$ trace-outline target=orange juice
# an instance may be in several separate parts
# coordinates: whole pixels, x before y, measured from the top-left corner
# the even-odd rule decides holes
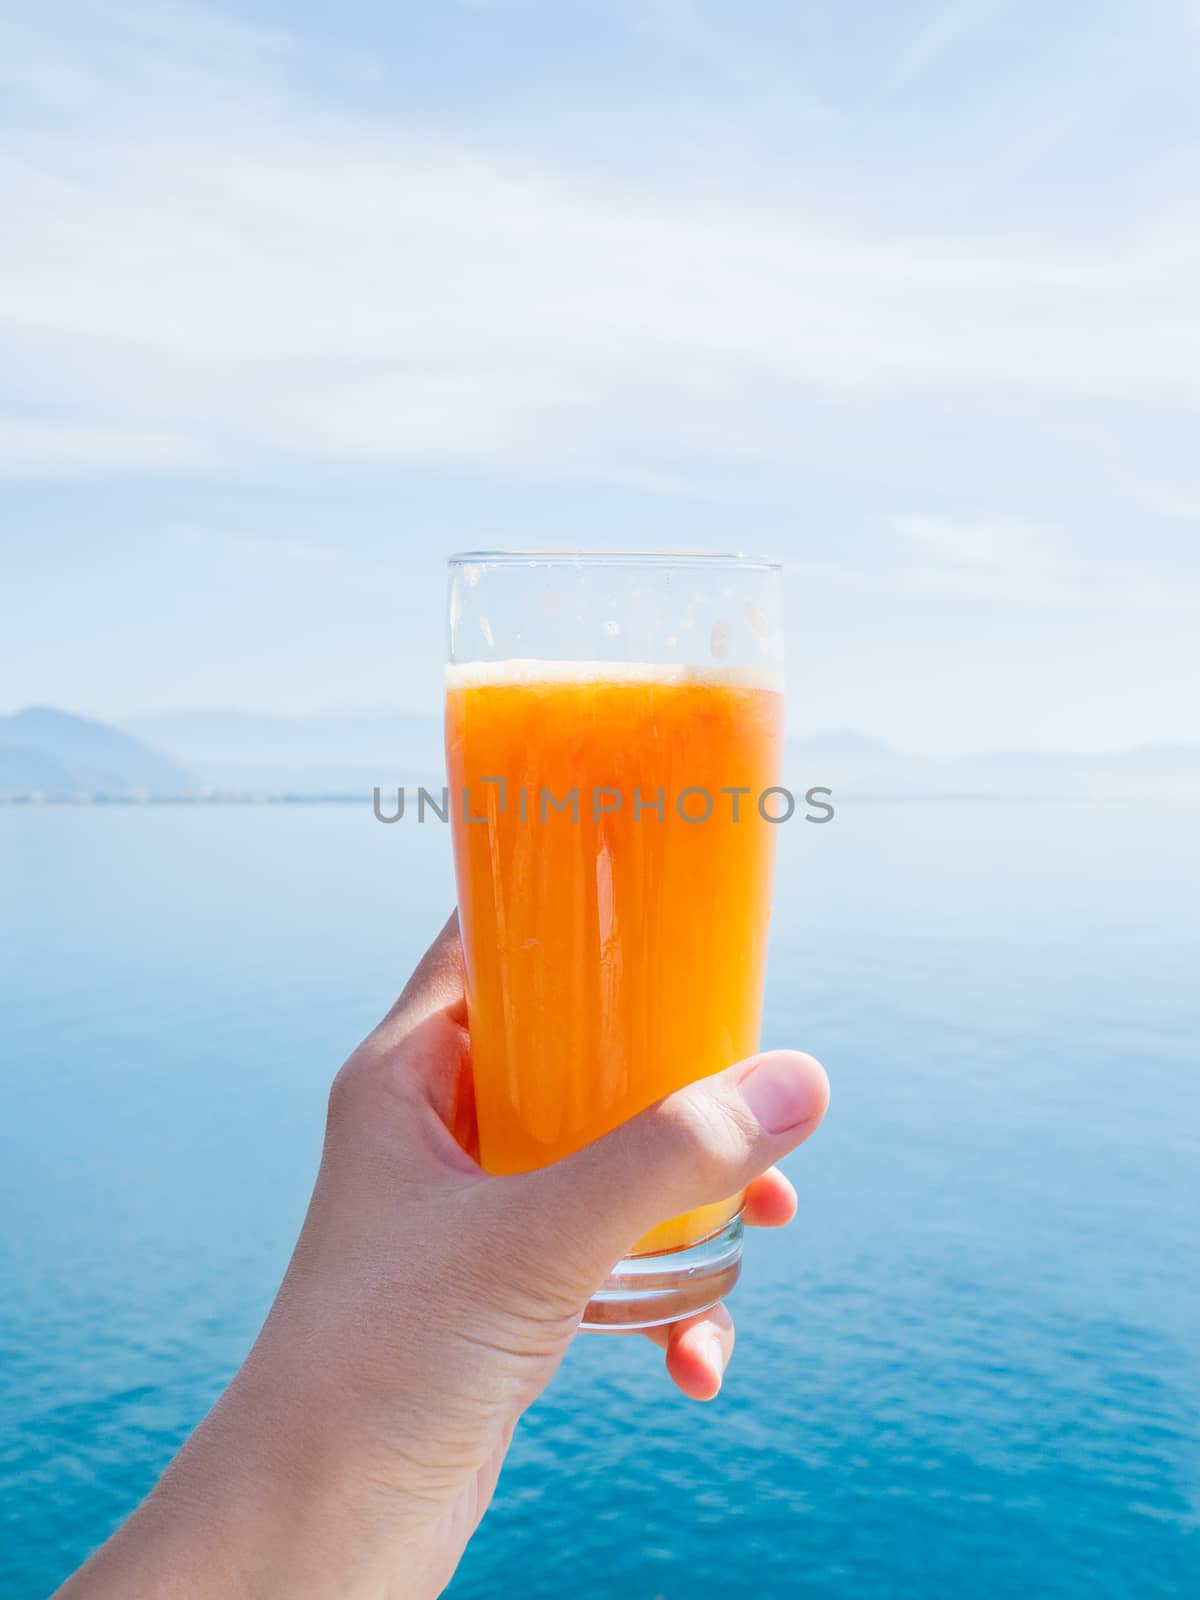
[[[494,1174],[528,1170],[562,1158],[676,1089],[744,1058],[758,1047],[775,831],[778,800],[759,805],[763,791],[779,783],[783,700],[772,680],[743,671],[573,662],[512,661],[448,668],[446,742],[481,1161]],[[635,1245],[635,1253],[673,1249],[708,1236],[738,1211],[742,1198],[735,1196],[660,1224]]]

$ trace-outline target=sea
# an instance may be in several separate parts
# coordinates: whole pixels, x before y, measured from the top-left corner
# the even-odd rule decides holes
[[[826,1126],[785,1164],[801,1196],[794,1226],[748,1237],[744,1274],[732,1298],[739,1342],[722,1394],[706,1406],[679,1397],[648,1340],[580,1335],[554,1383],[520,1425],[493,1504],[449,1591],[452,1598],[933,1600],[948,1597],[1103,1600],[1200,1595],[1200,849],[1195,799],[1145,794],[1133,799],[840,800],[831,823],[781,826],[764,1042],[806,1048],[825,1061],[834,1090]],[[252,1341],[288,1258],[318,1159],[327,1086],[339,1063],[387,1007],[453,901],[449,838],[439,823],[379,825],[368,804],[0,806],[0,1596],[45,1597],[132,1509],[221,1390]]]

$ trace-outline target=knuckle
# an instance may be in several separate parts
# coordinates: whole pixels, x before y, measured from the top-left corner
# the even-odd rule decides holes
[[[740,1169],[745,1157],[747,1139],[745,1127],[741,1124],[732,1105],[723,1097],[701,1088],[692,1088],[677,1097],[673,1111],[684,1158],[695,1179],[706,1186],[720,1187],[732,1171]]]
[[[327,1102],[327,1124],[332,1127],[342,1121],[354,1096],[353,1087],[353,1074],[351,1062],[347,1061],[336,1073],[330,1087]]]
[[[327,1104],[327,1124],[332,1128],[347,1120],[361,1101],[372,1073],[372,1064],[361,1047],[348,1058],[335,1075],[330,1087]]]

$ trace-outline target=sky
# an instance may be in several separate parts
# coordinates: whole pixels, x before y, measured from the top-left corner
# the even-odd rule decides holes
[[[852,727],[931,756],[1006,747],[1087,752],[1200,737],[1200,0],[913,0],[505,0],[179,5],[175,3],[0,6],[0,714],[37,702],[106,718],[195,706],[302,712],[437,707],[445,642],[445,556],[473,547],[743,549],[785,559],[789,723],[797,733]]]

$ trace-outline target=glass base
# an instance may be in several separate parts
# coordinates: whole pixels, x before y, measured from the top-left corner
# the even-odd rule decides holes
[[[663,1325],[711,1308],[731,1290],[739,1277],[743,1243],[743,1221],[740,1213],[707,1238],[680,1249],[623,1258],[586,1306],[580,1326],[584,1329],[603,1332],[622,1332]]]

